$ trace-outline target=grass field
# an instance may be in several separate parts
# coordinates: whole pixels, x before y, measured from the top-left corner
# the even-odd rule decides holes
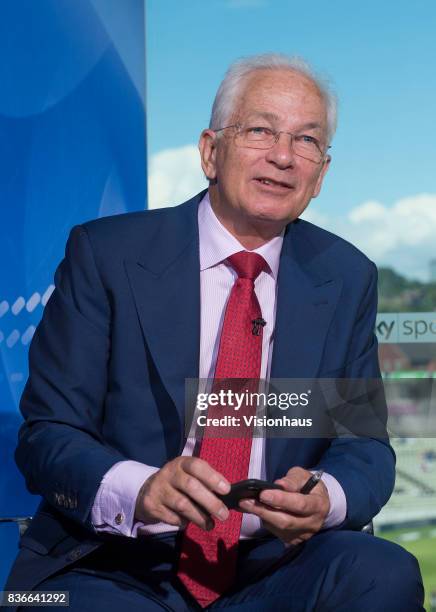
[[[379,531],[376,535],[399,544],[414,555],[418,559],[423,577],[426,597],[425,602],[426,611],[430,612],[430,595],[432,591],[436,593],[436,525],[433,526],[403,529],[398,529],[390,531]]]

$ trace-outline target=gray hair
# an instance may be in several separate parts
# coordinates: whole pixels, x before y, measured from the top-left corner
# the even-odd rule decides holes
[[[337,98],[327,79],[319,77],[304,59],[295,56],[291,57],[281,54],[270,53],[243,58],[230,65],[220,85],[214,100],[209,126],[212,130],[224,127],[231,117],[235,109],[236,102],[248,75],[257,70],[269,70],[284,69],[299,73],[309,78],[317,87],[325,103],[327,118],[327,139],[330,143],[336,130],[337,120]]]

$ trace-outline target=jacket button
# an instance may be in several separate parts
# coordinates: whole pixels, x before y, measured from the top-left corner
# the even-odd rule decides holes
[[[76,500],[72,497],[68,497],[67,500],[67,506],[69,509],[73,509],[76,508],[77,504]]]
[[[70,552],[69,556],[67,557],[67,561],[74,561],[78,559],[82,556],[82,550],[81,548],[77,548]]]

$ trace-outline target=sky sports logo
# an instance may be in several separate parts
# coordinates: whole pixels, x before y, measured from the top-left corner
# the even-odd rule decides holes
[[[429,343],[436,343],[436,312],[428,313],[380,313],[377,315],[375,332],[380,343],[410,343],[414,342]]]

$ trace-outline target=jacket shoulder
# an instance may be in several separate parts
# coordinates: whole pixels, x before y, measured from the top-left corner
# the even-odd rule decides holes
[[[161,248],[173,237],[190,236],[196,229],[198,204],[202,197],[203,192],[185,203],[170,207],[135,212],[105,217],[83,223],[79,228],[87,233],[88,237],[96,252],[101,254],[109,253],[115,257],[117,253],[125,257],[136,257],[141,253],[146,245],[150,248],[154,246]]]
[[[354,245],[345,239],[333,233],[314,224],[302,219],[298,219],[296,223],[296,237],[301,240],[310,245],[310,249],[314,258],[320,262],[323,266],[340,275],[353,275],[357,273],[365,273],[365,275],[376,272],[376,266],[363,252]]]
[[[301,233],[303,234],[315,244],[317,244],[320,251],[327,251],[331,250],[335,253],[340,254],[345,254],[367,265],[371,264],[372,262],[363,252],[350,242],[336,234],[312,223],[299,218],[298,223],[301,227]]]
[[[139,211],[104,217],[80,224],[92,238],[99,240],[106,238],[115,238],[118,240],[133,240],[137,237],[143,239],[145,233],[152,233],[159,230],[162,226],[179,222],[183,222],[185,215],[184,205],[176,205],[178,206],[149,210]]]

